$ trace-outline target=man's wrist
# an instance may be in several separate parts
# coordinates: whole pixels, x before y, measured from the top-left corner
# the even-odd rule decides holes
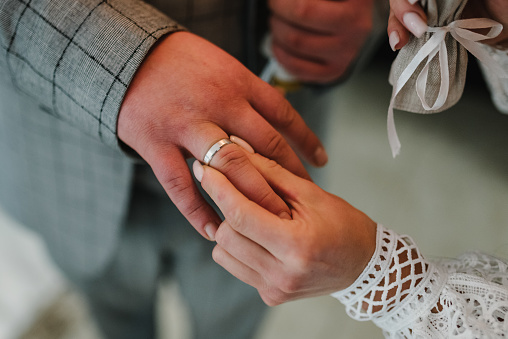
[[[117,126],[117,136],[120,141],[137,152],[140,151],[137,143],[144,140],[143,136],[150,129],[149,124],[143,117],[151,109],[147,106],[154,103],[153,96],[159,90],[157,78],[158,70],[164,67],[164,61],[161,59],[170,53],[166,45],[171,37],[183,31],[179,30],[166,34],[160,37],[151,47],[147,53],[128,86],[119,111]]]

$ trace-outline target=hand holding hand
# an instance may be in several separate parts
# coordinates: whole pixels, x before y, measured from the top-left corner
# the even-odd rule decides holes
[[[406,45],[409,40],[410,34],[419,37],[427,30],[427,18],[423,10],[417,0],[390,0],[390,13],[387,30],[391,47],[394,51],[399,49]],[[493,39],[481,41],[490,45],[500,45],[508,47],[508,7],[505,0],[470,0],[466,6],[462,15],[463,19],[470,18],[490,18],[504,25],[504,29],[499,36]],[[436,0],[440,2],[446,0]]]
[[[301,298],[328,294],[345,288],[352,284],[364,269],[372,256],[376,246],[376,224],[364,214],[341,199],[322,190],[311,182],[293,175],[275,162],[262,157],[258,154],[253,154],[248,157],[271,186],[291,207],[292,219],[288,220],[274,215],[241,194],[224,175],[210,167],[195,162],[194,172],[203,187],[225,215],[225,219],[215,235],[217,244],[213,252],[214,260],[239,279],[255,287],[266,304],[273,306],[288,301]]]
[[[283,135],[314,165],[325,165],[326,154],[320,142],[290,105],[277,91],[244,68],[237,60],[207,41],[187,32],[180,32],[169,35],[157,44],[143,62],[130,85],[123,102],[118,121],[118,137],[146,160],[171,199],[194,227],[205,237],[219,226],[220,219],[199,193],[184,159],[192,156],[202,161],[209,148],[216,142],[232,134],[241,137],[251,144],[257,152],[274,158],[297,175],[308,177],[307,172]],[[211,165],[221,170],[247,196],[277,215],[289,211],[288,207],[273,191],[249,161],[246,155],[238,145],[232,144],[223,147],[212,160]]]
[[[373,0],[347,0],[341,1],[319,0],[270,0],[269,5],[273,15],[270,20],[271,32],[273,40],[272,49],[277,60],[287,71],[303,82],[325,83],[339,79],[356,58],[372,29]]]

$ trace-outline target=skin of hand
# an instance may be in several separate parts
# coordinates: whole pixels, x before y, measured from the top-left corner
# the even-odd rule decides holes
[[[202,160],[207,151],[215,142],[232,134],[242,138],[252,145],[257,152],[275,158],[291,171],[308,179],[308,173],[284,137],[288,139],[303,156],[314,165],[324,165],[327,160],[326,153],[319,140],[311,131],[292,107],[277,91],[250,72],[237,60],[211,43],[189,32],[176,32],[161,39],[146,57],[130,84],[122,104],[118,120],[118,138],[138,153],[151,167],[159,181],[175,205],[199,233],[210,240],[221,220],[211,206],[206,203],[196,186],[185,159],[191,157]],[[277,215],[290,212],[283,200],[277,196],[251,163],[242,148],[234,143],[223,147],[213,158],[210,165],[220,170],[247,196]]]
[[[373,255],[376,245],[376,224],[362,212],[356,209],[340,198],[324,191],[312,182],[294,175],[273,161],[256,154],[249,154],[250,160],[273,188],[291,208],[292,219],[284,219],[272,214],[240,193],[224,175],[212,168],[195,162],[194,173],[204,189],[217,204],[226,217],[215,235],[217,244],[212,253],[213,259],[237,278],[257,289],[265,304],[272,306],[296,299],[328,294],[346,288],[354,282],[364,269]]]
[[[426,28],[427,17],[418,2],[418,0],[413,1],[407,0],[390,0],[390,13],[387,31],[391,48],[395,51],[401,48],[407,44],[409,40],[410,34],[420,37],[425,32]],[[505,48],[508,48],[508,7],[505,0],[470,0],[466,6],[461,19],[474,18],[489,18],[503,24],[504,28],[500,35],[495,38],[481,41],[490,45],[499,45]]]
[[[270,0],[269,4],[272,14],[270,21],[270,25],[272,37],[272,51],[279,63],[291,74],[301,81],[315,83],[326,83],[339,79],[356,58],[372,29],[374,0],[352,0],[334,1],[328,0]]]

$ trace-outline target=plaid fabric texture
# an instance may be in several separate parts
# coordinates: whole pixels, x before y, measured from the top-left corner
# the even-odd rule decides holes
[[[46,241],[55,261],[69,273],[78,276],[88,276],[97,273],[105,264],[116,246],[120,225],[125,217],[133,173],[133,162],[120,150],[116,134],[116,123],[121,102],[130,81],[149,49],[161,35],[184,29],[177,21],[234,54],[241,53],[238,45],[244,0],[153,0],[151,4],[136,0],[5,0],[0,3],[0,205],[26,225],[38,231]]]

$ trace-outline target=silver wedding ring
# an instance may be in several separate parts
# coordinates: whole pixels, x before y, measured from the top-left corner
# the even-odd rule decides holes
[[[210,148],[205,155],[203,161],[205,165],[209,165],[209,164],[214,156],[220,149],[226,145],[231,144],[233,142],[229,139],[225,138],[218,141],[210,147]]]

